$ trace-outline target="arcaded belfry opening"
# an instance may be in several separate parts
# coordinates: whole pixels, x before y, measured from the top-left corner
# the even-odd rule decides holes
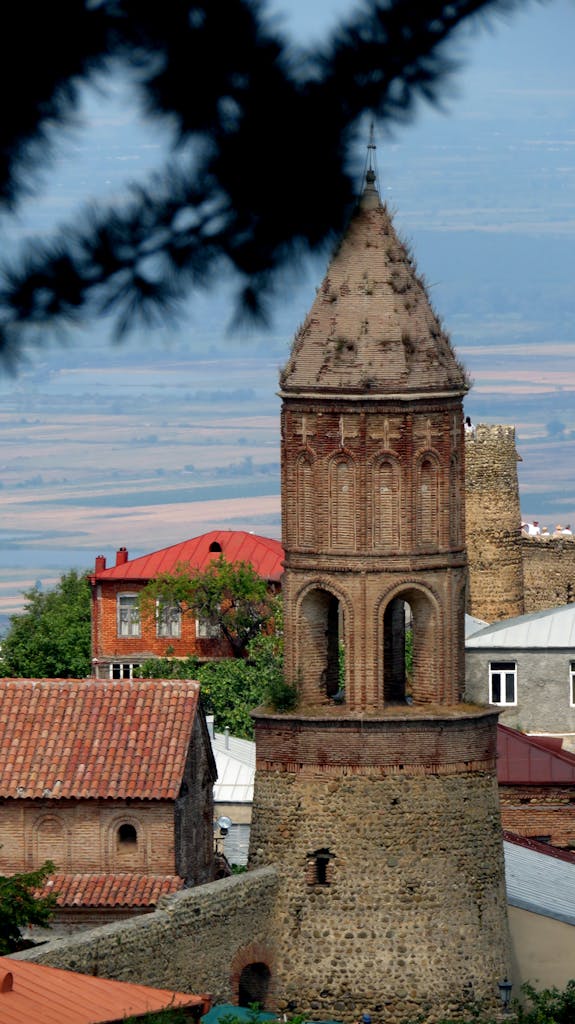
[[[394,596],[386,605],[383,614],[383,690],[384,704],[430,703],[438,698],[437,679],[438,666],[437,643],[438,626],[436,607],[431,596],[416,588],[410,588]]]
[[[242,1007],[251,1007],[254,1003],[265,1008],[270,984],[270,970],[264,962],[256,962],[245,966],[241,972],[239,981],[238,1004]]]
[[[304,597],[301,606],[300,678],[299,682],[301,700],[305,703],[317,704],[333,701],[343,702],[343,691],[340,687],[340,667],[343,657],[343,615],[340,603],[337,597],[328,591],[319,588],[311,591]]]

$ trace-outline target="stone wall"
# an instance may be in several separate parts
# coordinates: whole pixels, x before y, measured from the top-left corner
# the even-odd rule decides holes
[[[521,615],[524,611],[523,567],[520,541],[521,521],[517,468],[518,456],[515,445],[515,428],[510,426],[489,426],[481,424],[477,426],[475,436],[467,435],[465,447],[466,471],[465,482],[466,528],[469,570],[467,611],[472,615],[489,622]]]
[[[523,567],[525,602],[525,612],[535,612],[575,601],[575,537],[555,537],[521,537],[521,546]]]
[[[277,883],[275,870],[267,868],[183,891],[162,899],[156,912],[124,922],[108,925],[17,954],[18,958],[106,978],[195,993],[210,992],[215,1002],[229,1002],[237,998],[238,970],[257,956],[259,962],[273,964],[274,948],[272,907]]]

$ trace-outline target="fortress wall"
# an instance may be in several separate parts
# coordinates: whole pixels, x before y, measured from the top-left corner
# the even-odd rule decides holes
[[[251,962],[250,951],[257,947],[259,959],[267,953],[271,961],[273,952],[272,909],[277,883],[275,869],[265,868],[183,891],[162,899],[155,912],[51,942],[15,955],[17,959],[26,959],[47,965],[105,978],[200,994],[209,992],[215,1002],[229,1002],[235,998],[233,966],[243,960]]]
[[[552,537],[547,538],[529,537],[521,537],[521,549],[523,565],[525,613],[529,613],[563,605],[575,601],[575,537]]]
[[[467,545],[469,565],[468,603],[467,611],[472,615],[490,622],[524,614],[523,583],[523,567],[520,541],[521,519],[517,470],[518,455],[515,444],[515,427],[509,426],[479,424],[474,436],[466,436],[465,452],[466,464],[465,488]]]

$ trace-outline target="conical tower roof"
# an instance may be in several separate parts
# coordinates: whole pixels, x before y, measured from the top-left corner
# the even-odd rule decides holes
[[[353,394],[407,397],[430,393],[463,394],[468,388],[466,376],[432,307],[422,281],[417,275],[412,258],[394,230],[391,218],[375,187],[373,170],[367,172],[365,189],[348,228],[333,257],[309,314],[295,337],[290,358],[280,377],[282,394]]]

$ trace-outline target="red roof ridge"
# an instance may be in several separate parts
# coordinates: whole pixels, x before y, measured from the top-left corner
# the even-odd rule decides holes
[[[283,569],[284,552],[280,541],[244,530],[214,530],[209,532],[133,559],[122,560],[120,564],[96,571],[90,577],[92,582],[110,580],[149,580],[163,572],[173,572],[177,565],[188,563],[192,569],[203,569],[221,553],[229,562],[248,561],[262,577],[273,582],[279,582]]]
[[[575,781],[575,755],[569,751],[554,748],[539,737],[523,733],[500,723],[498,727],[498,780],[500,784],[550,785],[571,784]],[[526,756],[522,756],[517,753],[519,748],[526,748]]]

